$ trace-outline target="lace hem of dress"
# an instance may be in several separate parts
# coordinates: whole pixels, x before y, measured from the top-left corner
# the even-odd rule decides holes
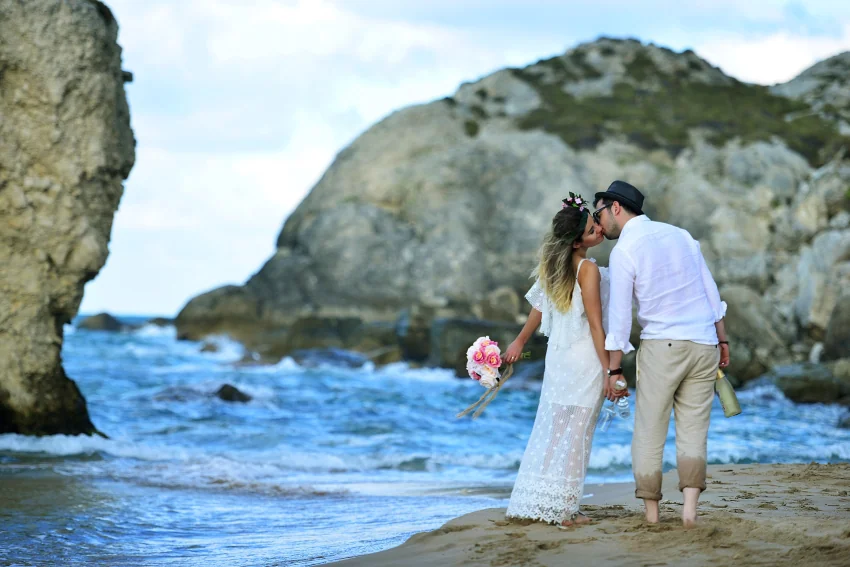
[[[583,478],[572,481],[546,479],[534,474],[531,478],[522,479],[515,485],[507,512],[505,517],[520,519],[532,519],[557,524],[574,517],[578,510],[583,491]]]

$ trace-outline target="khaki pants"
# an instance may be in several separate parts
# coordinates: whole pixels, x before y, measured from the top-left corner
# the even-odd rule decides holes
[[[637,378],[635,424],[632,445],[632,461],[636,487],[635,496],[640,499],[661,500],[662,470],[663,452],[669,424],[671,407],[675,412],[675,427],[679,489],[694,488],[705,490],[707,436],[714,393],[714,383],[720,359],[719,349],[714,345],[703,345],[688,341],[662,340],[642,340],[637,357]]]

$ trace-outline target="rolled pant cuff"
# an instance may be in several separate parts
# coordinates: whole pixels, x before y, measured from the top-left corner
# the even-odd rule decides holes
[[[651,491],[639,489],[635,491],[635,497],[639,499],[660,501],[663,496],[661,492],[653,492]]]
[[[680,454],[677,457],[677,462],[679,481],[678,485],[681,492],[685,488],[698,488],[702,493],[706,488],[706,460],[702,457],[687,457]]]

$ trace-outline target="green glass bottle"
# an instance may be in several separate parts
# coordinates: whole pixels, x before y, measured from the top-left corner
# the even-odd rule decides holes
[[[715,384],[715,389],[719,397],[726,418],[736,416],[742,412],[741,408],[734,390],[732,386],[721,369],[718,369]]]

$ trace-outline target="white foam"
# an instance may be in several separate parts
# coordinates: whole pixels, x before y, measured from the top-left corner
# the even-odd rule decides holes
[[[449,369],[427,367],[415,368],[404,362],[399,362],[386,365],[378,369],[375,374],[381,376],[387,376],[424,381],[453,382],[458,380],[455,376],[453,371]]]
[[[277,363],[273,365],[248,365],[239,367],[240,372],[256,374],[269,374],[273,375],[286,374],[290,375],[303,373],[307,370],[301,366],[293,359],[287,356],[283,358]]]
[[[55,435],[39,437],[33,437],[15,434],[1,434],[0,439],[0,450],[21,453],[37,453],[55,456],[90,455],[98,453],[103,453],[118,457],[131,458],[154,461],[161,460],[166,456],[170,459],[187,459],[192,453],[181,447],[155,446],[149,446],[121,440],[107,439],[97,436],[84,436]]]
[[[597,470],[602,470],[614,467],[618,467],[631,466],[631,446],[628,444],[614,444],[603,446],[597,443],[592,448],[590,456],[589,468]]]
[[[311,482],[292,482],[286,470],[278,464],[265,462],[253,462],[221,456],[204,456],[177,463],[158,463],[126,468],[116,468],[109,472],[110,476],[130,480],[143,485],[176,488],[239,490],[253,492],[271,493],[280,496],[318,496],[332,494],[343,494],[349,491],[343,486],[326,486],[318,488]]]
[[[272,461],[289,470],[308,472],[358,472],[390,469],[395,470],[406,470],[415,463],[417,470],[434,471],[439,468],[448,466],[492,470],[515,470],[522,457],[522,451],[514,451],[501,454],[442,454],[421,452],[388,454],[375,456],[367,455],[349,455],[341,456],[322,453],[308,453],[280,448],[276,448],[258,457]]]
[[[205,338],[204,342],[214,344],[217,348],[217,352],[208,352],[202,353],[205,357],[222,362],[234,362],[242,359],[245,354],[245,347],[240,343],[224,335],[213,335]]]
[[[172,325],[168,325],[162,326],[151,323],[147,323],[139,328],[132,331],[131,334],[141,337],[162,337],[176,340],[177,334],[176,327]]]

